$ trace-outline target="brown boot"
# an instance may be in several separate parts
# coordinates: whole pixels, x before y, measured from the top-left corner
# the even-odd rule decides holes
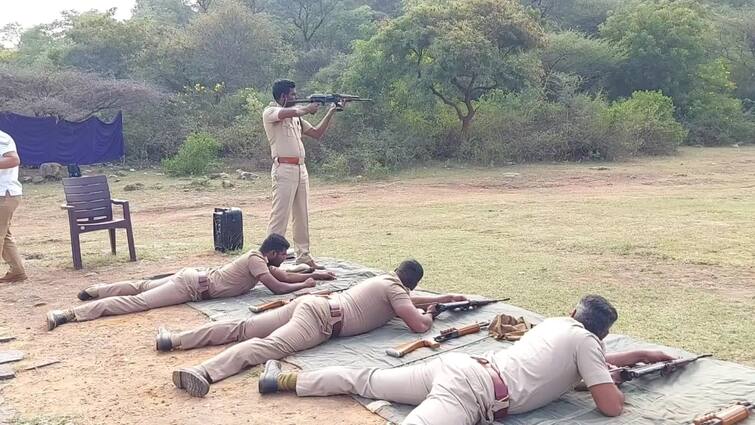
[[[0,283],[6,283],[19,282],[24,281],[28,279],[28,276],[24,273],[26,272],[8,272],[1,278],[0,279]]]

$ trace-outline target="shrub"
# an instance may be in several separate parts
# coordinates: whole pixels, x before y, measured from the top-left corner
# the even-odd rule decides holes
[[[194,133],[188,136],[176,155],[171,158],[162,161],[162,165],[166,172],[171,175],[183,176],[192,175],[204,175],[209,168],[216,165],[218,156],[220,150],[220,146],[216,140],[206,133]]]
[[[686,136],[686,131],[674,117],[674,108],[671,98],[665,96],[659,91],[635,91],[630,98],[624,101],[614,103],[610,109],[611,124],[617,133],[624,133],[620,136],[627,138],[627,144],[633,146],[633,150],[643,154],[653,155],[673,153]]]
[[[687,142],[691,144],[714,145],[721,145],[739,143],[752,143],[755,138],[755,120],[743,113],[741,101],[726,94],[711,92],[697,93],[691,99],[687,115],[687,125],[689,129],[689,135]]]

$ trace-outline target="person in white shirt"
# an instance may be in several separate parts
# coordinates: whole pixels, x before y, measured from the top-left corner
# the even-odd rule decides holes
[[[18,173],[20,161],[13,138],[7,133],[0,131],[0,193],[3,197],[0,197],[0,255],[9,266],[9,270],[0,280],[5,283],[25,281],[27,277],[21,257],[18,252],[10,228],[12,216],[19,204],[22,193],[22,187],[18,179]]]
[[[624,397],[616,384],[622,379],[608,368],[672,360],[671,356],[659,351],[641,350],[608,354],[602,341],[617,318],[617,312],[605,298],[595,295],[584,296],[569,317],[550,318],[537,325],[510,348],[491,352],[479,357],[456,353],[443,354],[430,362],[390,369],[336,367],[300,372],[281,372],[279,361],[268,361],[258,383],[260,392],[295,391],[298,396],[323,396],[348,393],[417,406],[403,421],[401,425],[461,425],[488,424],[502,419],[508,414],[519,414],[539,408],[559,398],[582,381],[589,390],[598,410],[606,416],[619,416],[623,411]]]

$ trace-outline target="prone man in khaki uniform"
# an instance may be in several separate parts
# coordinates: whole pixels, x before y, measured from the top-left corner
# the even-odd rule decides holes
[[[289,220],[292,216],[293,240],[297,257],[296,264],[304,263],[315,269],[320,269],[310,254],[310,243],[308,219],[308,198],[309,186],[308,173],[305,164],[305,150],[302,141],[302,134],[318,140],[323,137],[336,110],[335,106],[331,107],[317,126],[313,126],[301,117],[308,114],[315,114],[320,106],[316,103],[311,103],[305,106],[299,106],[289,103],[296,100],[295,82],[288,80],[278,80],[273,85],[272,91],[274,100],[263,110],[263,124],[270,145],[273,162],[271,173],[273,193],[272,208],[267,232],[285,235]]]
[[[286,257],[286,252],[290,245],[282,235],[271,234],[263,242],[258,251],[251,251],[238,257],[232,262],[222,267],[206,270],[190,268],[185,268],[174,274],[161,279],[137,281],[127,281],[110,284],[91,286],[81,291],[78,296],[82,301],[98,298],[98,299],[67,310],[52,310],[47,313],[48,331],[68,322],[88,321],[104,316],[125,314],[194,301],[238,296],[247,292],[260,282],[276,294],[283,294],[306,288],[315,286],[315,280],[331,280],[335,277],[332,273],[323,271],[310,274],[291,273],[278,269]]]
[[[210,324],[182,333],[158,335],[157,347],[188,349],[203,346],[242,341],[197,366],[175,370],[173,374],[173,381],[177,388],[186,390],[190,395],[202,397],[208,393],[210,384],[236,374],[247,367],[261,364],[270,359],[280,359],[290,354],[316,346],[334,337],[358,335],[380,327],[396,316],[400,317],[413,332],[425,332],[432,327],[434,308],[429,308],[425,313],[414,305],[467,300],[460,295],[410,296],[410,291],[415,288],[423,275],[423,268],[416,260],[408,260],[401,263],[395,272],[370,278],[341,293],[324,296],[308,295],[300,297],[285,306],[242,321]]]
[[[461,425],[488,424],[504,418],[508,413],[519,414],[539,408],[557,399],[570,390],[582,379],[590,391],[599,411],[608,416],[619,416],[623,410],[624,396],[614,382],[620,382],[620,378],[611,375],[609,367],[666,361],[673,358],[659,351],[633,351],[606,355],[603,339],[617,318],[617,312],[604,297],[589,295],[582,298],[570,317],[550,318],[537,325],[510,348],[491,352],[479,358],[459,353],[443,354],[431,362],[391,369],[334,367],[297,373],[280,371],[280,362],[268,361],[259,381],[259,392],[294,391],[300,396],[324,396],[338,394],[356,394],[366,397],[418,406],[403,420],[402,425]]]

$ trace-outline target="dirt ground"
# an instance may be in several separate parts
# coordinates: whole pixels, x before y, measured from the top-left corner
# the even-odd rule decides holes
[[[0,345],[0,349],[24,350],[27,358],[13,366],[18,369],[56,358],[60,363],[35,370],[17,372],[17,377],[0,386],[0,417],[17,423],[136,424],[155,423],[178,424],[381,424],[386,423],[347,397],[311,399],[280,395],[261,398],[257,391],[258,367],[214,385],[208,397],[198,400],[174,389],[170,378],[173,368],[194,364],[223,349],[219,347],[171,353],[155,353],[153,338],[158,324],[179,330],[207,322],[205,316],[185,305],[64,326],[50,333],[45,329],[44,312],[78,303],[76,292],[90,284],[155,274],[187,266],[223,264],[228,258],[195,246],[212,239],[206,213],[214,205],[237,205],[257,220],[247,225],[261,233],[269,208],[268,186],[263,176],[260,182],[222,193],[185,190],[181,183],[163,190],[132,192],[115,191],[117,196],[129,198],[134,205],[135,228],[143,234],[150,233],[156,239],[173,240],[163,253],[154,244],[140,249],[149,252],[137,263],[125,262],[121,252],[117,260],[98,260],[109,255],[106,237],[87,239],[83,245],[85,269],[77,272],[71,268],[67,223],[58,206],[63,197],[58,183],[28,187],[26,198],[15,216],[13,229],[26,258],[30,279],[23,283],[0,285],[0,335],[14,335],[17,340]],[[351,184],[312,184],[312,214],[350,207],[412,202],[422,205],[454,199],[485,200],[492,192],[518,194],[559,193],[585,197],[605,192],[646,193],[670,186],[707,184],[715,188],[723,179],[727,164],[700,161],[696,170],[707,170],[704,181],[659,167],[647,167],[637,163],[609,165],[609,170],[574,168],[565,164],[532,169],[522,165],[512,174],[449,170],[447,178],[420,172],[400,180]],[[718,289],[748,298],[755,297],[754,286],[730,284]],[[696,276],[719,273],[703,265],[685,270],[692,286]],[[745,167],[755,167],[752,150],[745,159],[728,153],[726,159]],[[141,179],[151,183],[167,180],[155,173],[138,173]],[[741,282],[741,276],[732,276],[730,280]],[[119,187],[133,177],[125,176]]]

